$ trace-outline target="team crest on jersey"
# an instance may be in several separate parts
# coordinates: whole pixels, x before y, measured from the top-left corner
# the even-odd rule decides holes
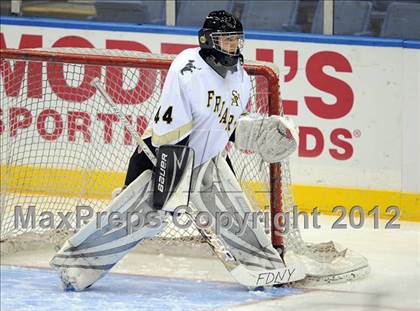
[[[233,90],[232,93],[231,105],[234,106],[239,106],[239,102],[240,96],[239,92],[235,90]]]
[[[187,64],[181,69],[181,74],[184,75],[184,72],[187,71],[191,72],[192,73],[194,69],[201,70],[201,68],[197,68],[194,64],[194,60],[189,60]]]

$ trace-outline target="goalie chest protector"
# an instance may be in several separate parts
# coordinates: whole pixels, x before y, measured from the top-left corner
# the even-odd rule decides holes
[[[195,150],[195,167],[216,156],[223,151],[232,133],[241,114],[245,113],[249,97],[251,84],[249,76],[239,63],[235,72],[229,72],[224,79],[212,69],[199,55],[199,48],[186,49],[174,60],[168,72],[161,96],[159,105],[150,124],[153,145],[158,146],[166,144],[175,144],[189,135],[189,146]]]

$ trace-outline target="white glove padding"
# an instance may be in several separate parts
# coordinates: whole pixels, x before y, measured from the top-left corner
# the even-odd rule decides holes
[[[298,136],[298,132],[292,120],[286,117],[280,116],[275,116],[265,117],[254,115],[249,115],[239,119],[235,136],[235,146],[242,150],[248,150],[258,152],[265,162],[274,163],[279,162],[287,157],[295,151],[297,147]]]

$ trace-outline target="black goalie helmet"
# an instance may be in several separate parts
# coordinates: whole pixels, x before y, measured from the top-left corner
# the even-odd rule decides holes
[[[224,77],[226,74],[227,70],[235,70],[239,59],[242,59],[241,51],[243,47],[244,39],[243,27],[239,19],[227,12],[222,10],[223,11],[212,11],[206,18],[203,25],[198,34],[200,47],[201,49],[200,53],[209,65]]]

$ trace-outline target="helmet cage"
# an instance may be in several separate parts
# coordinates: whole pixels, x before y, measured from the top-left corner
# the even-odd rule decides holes
[[[227,55],[232,56],[240,56],[244,45],[244,33],[241,31],[235,31],[233,32],[214,32],[210,33],[210,37],[213,44],[213,48],[218,51]]]

